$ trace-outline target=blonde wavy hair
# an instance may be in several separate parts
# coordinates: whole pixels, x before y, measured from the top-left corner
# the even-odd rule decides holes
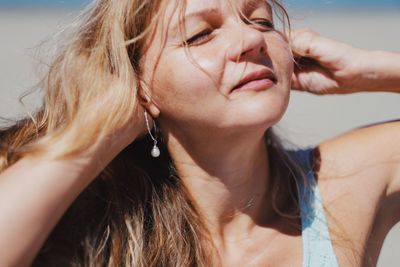
[[[42,84],[44,92],[44,104],[33,116],[23,119],[0,131],[0,172],[13,164],[22,157],[41,153],[50,157],[61,158],[71,156],[100,143],[131,122],[138,109],[138,94],[141,71],[140,61],[145,49],[145,41],[150,39],[159,17],[160,7],[164,1],[158,0],[98,0],[91,3],[70,27]],[[146,136],[137,140],[122,151],[76,199],[51,234],[35,260],[33,266],[210,266],[215,264],[215,251],[201,217],[174,168],[173,161],[167,152],[155,161],[149,155],[150,138]],[[303,177],[301,169],[285,150],[271,129],[266,132],[265,138],[270,160],[272,182],[273,206],[276,211],[293,223],[293,227],[300,228],[296,177]],[[285,9],[276,1],[271,1],[282,18],[288,18]],[[183,3],[180,12],[185,12]]]

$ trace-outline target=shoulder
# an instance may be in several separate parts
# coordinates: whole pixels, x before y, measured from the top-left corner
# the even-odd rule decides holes
[[[329,213],[333,215],[335,221],[340,222],[351,240],[360,244],[360,250],[370,242],[383,242],[384,237],[393,225],[400,220],[400,170],[400,121],[393,121],[373,125],[353,130],[320,144],[316,149],[315,158],[318,183],[325,206]],[[375,239],[370,241],[372,235]]]
[[[400,169],[400,120],[371,125],[353,130],[320,144],[317,148],[317,152],[318,156],[316,160],[319,164],[319,177],[322,179],[328,179],[336,177],[364,177],[363,180],[368,179],[374,179],[384,187],[389,188],[397,177]]]

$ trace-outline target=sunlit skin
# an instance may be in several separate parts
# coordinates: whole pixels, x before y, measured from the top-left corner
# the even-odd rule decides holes
[[[248,19],[263,26],[258,27],[248,23],[245,19],[238,20],[233,10],[226,6],[226,1],[211,0],[207,1],[193,0],[188,2],[186,14],[204,12],[199,16],[185,19],[184,40],[179,31],[179,21],[174,2],[165,3],[163,21],[157,29],[142,62],[144,67],[143,84],[150,99],[144,106],[157,119],[179,173],[205,219],[218,254],[217,260],[224,266],[264,266],[266,262],[272,266],[300,266],[303,256],[301,233],[293,231],[272,211],[268,183],[270,179],[267,152],[263,143],[263,133],[281,119],[287,107],[289,97],[290,79],[294,88],[319,94],[326,93],[347,93],[367,90],[384,90],[398,92],[399,79],[394,55],[368,52],[353,48],[319,36],[307,30],[295,32],[292,39],[295,56],[307,56],[319,62],[312,67],[304,67],[293,72],[292,54],[283,36],[266,22],[272,22],[271,9],[261,1],[252,1],[252,8],[246,8],[247,1],[236,1]],[[398,130],[398,124],[389,124],[356,131],[322,143],[317,148],[321,156],[318,175],[318,183],[327,213],[336,255],[341,266],[355,266],[354,253],[358,253],[356,259],[361,267],[376,262],[385,236],[398,217],[394,215],[395,198],[381,198],[397,190],[394,177],[398,177],[399,167],[380,164],[397,155],[393,145],[383,146],[383,141],[394,137],[393,133]],[[276,79],[273,85],[265,83],[265,90],[231,91],[243,77],[252,72],[261,69],[270,70]],[[183,40],[188,42],[190,54],[185,53]],[[382,59],[387,67],[379,69]],[[377,166],[373,171],[367,166]],[[346,177],[346,179],[331,179],[336,177]],[[370,157],[372,150],[376,157]],[[352,243],[343,242],[344,238]]]
[[[158,24],[141,52],[129,55],[122,49],[126,42],[122,37],[136,37],[124,12],[125,8],[146,1],[95,1],[88,11],[91,23],[84,16],[71,26],[78,35],[61,46],[62,50],[50,67],[48,80],[55,80],[43,88],[45,112],[19,121],[9,129],[0,129],[0,138],[7,141],[0,151],[0,266],[31,266],[35,258],[50,255],[49,265],[58,262],[85,265],[91,258],[96,266],[99,258],[112,263],[117,257],[124,261],[150,262],[163,266],[179,258],[184,263],[189,251],[208,249],[210,240],[215,246],[215,254],[207,258],[206,266],[272,266],[277,267],[302,266],[303,256],[312,254],[325,261],[313,248],[303,250],[302,229],[293,230],[286,221],[273,212],[268,183],[277,178],[270,175],[269,157],[263,139],[264,133],[280,120],[288,104],[290,87],[315,94],[344,94],[356,92],[400,92],[400,53],[358,49],[327,38],[309,30],[292,31],[290,44],[295,58],[306,57],[294,70],[291,53],[284,36],[273,28],[270,7],[260,0],[187,0],[186,19],[180,22],[175,0],[161,0],[161,17],[153,17]],[[400,219],[400,122],[388,122],[353,130],[317,145],[313,150],[313,170],[303,167],[305,172],[314,171],[336,257],[340,266],[375,267],[384,240],[389,231]],[[134,199],[105,206],[110,213],[124,211],[111,220],[109,216],[92,230],[83,222],[75,237],[82,236],[85,249],[79,246],[65,254],[65,239],[58,236],[58,232],[76,232],[68,222],[71,214],[88,206],[74,201],[84,192],[83,199],[91,206],[98,195],[94,189],[99,185],[101,194],[114,195],[122,193],[120,200],[131,197],[120,186],[135,186],[136,180],[103,188],[103,180],[93,188],[88,186],[96,179],[124,181],[124,177],[136,179],[136,173],[125,167],[128,154],[135,158],[145,152],[129,145],[147,131],[143,114],[144,108],[156,120],[184,184],[192,196],[185,205],[194,203],[211,235],[203,238],[203,228],[192,230],[200,239],[186,241],[197,236],[179,231],[187,226],[160,227],[169,217],[153,221],[150,213],[157,213],[166,206]],[[128,62],[140,55],[140,89]],[[111,75],[92,77],[80,72],[82,63],[97,74],[112,70]],[[29,153],[35,136],[44,153]],[[77,94],[68,100],[51,95],[65,95],[70,87]],[[84,108],[63,110],[64,101]],[[109,128],[102,124],[111,117],[119,122]],[[134,234],[120,235],[132,227],[141,229]],[[189,215],[182,207],[174,220]],[[154,226],[164,233],[153,235],[150,225]],[[84,122],[90,121],[94,114],[98,117],[89,128]],[[230,5],[230,1],[238,5],[240,17]],[[55,124],[71,120],[65,129]],[[148,243],[149,238],[160,243],[156,248]],[[97,133],[93,124],[101,125],[104,131]],[[55,226],[56,234],[43,246]],[[87,92],[87,82],[95,82],[95,86]],[[155,188],[150,195],[156,197],[161,192]],[[140,106],[131,96],[139,94]],[[172,253],[163,253],[166,243]],[[117,30],[124,22],[126,29],[122,32]],[[189,225],[195,226],[196,219],[189,219]],[[76,148],[76,153],[68,153],[71,146]],[[59,64],[73,68],[67,72]],[[98,229],[107,226],[104,235]],[[123,211],[133,202],[132,210]],[[299,223],[300,219],[294,215],[293,222]],[[109,94],[119,101],[109,101]],[[179,189],[171,194],[180,197]],[[66,212],[66,220],[58,224]],[[129,153],[120,153],[129,146]],[[150,257],[149,251],[159,255]],[[280,187],[288,188],[278,180]],[[287,197],[284,191],[278,197]],[[114,67],[119,61],[122,68]],[[177,246],[170,244],[179,239]],[[106,204],[102,199],[98,205]]]
[[[145,83],[150,86],[152,100],[146,107],[159,124],[180,175],[205,217],[217,247],[224,248],[219,252],[234,255],[246,238],[259,236],[265,225],[273,223],[276,218],[271,209],[267,185],[269,177],[268,158],[263,136],[266,130],[278,122],[284,113],[288,104],[293,63],[291,52],[282,34],[273,28],[271,8],[263,1],[238,1],[244,14],[257,25],[253,25],[244,19],[238,19],[233,9],[227,6],[226,1],[214,0],[193,0],[187,2],[186,17],[184,26],[191,55],[186,54],[179,25],[179,11],[176,11],[174,1],[169,1],[165,9],[164,22],[160,24],[143,61]],[[265,80],[255,84],[251,84],[241,91],[231,91],[244,76],[258,70],[269,70],[277,80],[271,81]],[[260,245],[269,239],[258,238]]]

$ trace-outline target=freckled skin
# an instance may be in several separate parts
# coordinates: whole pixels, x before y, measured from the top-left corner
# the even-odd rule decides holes
[[[150,46],[144,62],[145,70],[144,76],[148,83],[152,85],[153,98],[161,113],[160,122],[164,128],[168,128],[171,132],[178,131],[190,134],[191,129],[195,127],[204,134],[217,131],[221,134],[240,131],[258,130],[263,131],[275,124],[281,118],[285,111],[288,103],[293,64],[290,49],[281,34],[274,30],[269,30],[246,24],[243,20],[238,21],[233,10],[227,7],[225,1],[212,1],[194,0],[188,1],[186,13],[206,8],[215,8],[222,14],[214,14],[196,19],[197,23],[188,23],[185,30],[189,34],[195,33],[194,25],[201,23],[208,25],[214,23],[212,37],[200,45],[190,46],[191,59],[185,52],[181,38],[170,40],[168,34],[164,44],[161,39],[162,34],[156,34]],[[261,92],[249,92],[231,95],[229,91],[236,85],[243,76],[251,72],[263,68],[270,68],[277,78],[277,82],[273,87]],[[177,21],[179,11],[171,11],[174,4],[172,0],[166,7],[164,28],[160,27],[156,31],[168,31]],[[249,19],[263,17],[272,21],[272,16],[269,9],[261,5],[254,11],[250,12]],[[161,52],[155,73],[152,72],[161,47]],[[244,52],[243,56],[237,61],[238,56]]]
[[[293,67],[292,54],[284,37],[266,22],[272,22],[272,12],[263,0],[249,9],[250,0],[235,1],[243,7],[242,11],[253,24],[249,24],[245,19],[238,19],[235,12],[226,5],[227,1],[219,0],[188,0],[186,14],[207,10],[200,16],[185,20],[186,35],[185,39],[189,44],[190,55],[186,51],[180,34],[172,32],[180,16],[173,1],[168,1],[162,15],[164,19],[156,31],[142,62],[144,81],[151,91],[151,103],[146,108],[152,116],[156,118],[178,174],[188,192],[198,207],[217,247],[223,249],[218,251],[219,257],[227,261],[227,266],[232,266],[232,262],[240,263],[244,251],[255,251],[255,247],[262,247],[275,237],[275,231],[266,230],[262,225],[275,218],[268,189],[270,175],[269,168],[268,152],[265,145],[265,131],[278,122],[286,110],[288,104]],[[270,70],[274,76],[274,84],[261,90],[230,92],[246,76],[259,70]],[[234,245],[230,240],[242,240],[248,238],[253,241],[251,247],[243,243]],[[253,203],[250,207],[244,208],[249,202]],[[271,256],[261,253],[266,257]]]

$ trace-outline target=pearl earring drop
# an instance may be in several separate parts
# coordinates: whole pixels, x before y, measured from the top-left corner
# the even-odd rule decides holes
[[[156,140],[157,135],[157,131],[156,124],[153,119],[153,126],[155,134],[155,136],[152,135],[148,118],[146,109],[144,112],[144,113],[147,129],[150,136],[154,143],[153,147],[151,151],[151,153],[152,157],[156,158],[160,156],[160,150],[157,145],[157,138]]]

